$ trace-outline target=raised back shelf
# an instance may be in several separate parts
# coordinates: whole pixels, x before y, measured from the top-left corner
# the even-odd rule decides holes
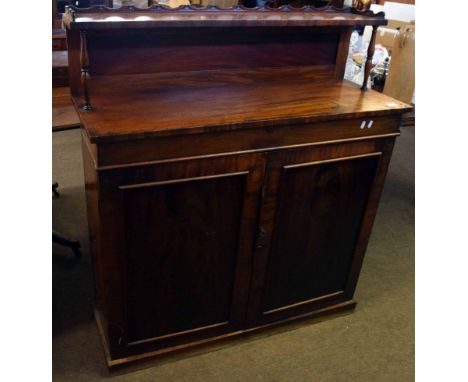
[[[120,8],[110,8],[99,6],[86,9],[80,9],[68,7],[64,17],[64,24],[71,29],[82,29],[154,28],[187,27],[257,27],[261,26],[276,27],[296,26],[301,27],[348,26],[365,25],[387,25],[384,13],[360,12],[351,7],[339,8],[329,6],[318,8],[311,6],[296,8],[287,5],[276,8],[267,7],[247,8],[240,5],[232,8],[220,8],[216,6],[199,7],[195,6],[181,6],[177,8],[170,8],[163,5],[154,5],[149,8],[139,8],[131,6],[124,6]]]
[[[319,105],[325,105],[329,116],[356,114],[355,106],[348,107],[343,94],[349,97],[359,96],[359,91],[352,85],[342,86],[352,27],[356,25],[372,25],[375,31],[377,26],[387,24],[383,13],[359,12],[351,8],[337,8],[330,6],[319,8],[308,6],[301,9],[285,6],[278,8],[245,8],[241,6],[229,8],[183,6],[175,9],[157,5],[144,9],[128,6],[114,9],[101,6],[84,9],[68,7],[63,20],[67,30],[69,53],[70,86],[75,103],[81,110],[81,117],[91,140],[123,139],[181,133],[200,127],[224,129],[263,123],[269,118],[276,118],[278,124],[290,120],[301,122],[312,121],[321,113]],[[362,99],[357,111],[369,112],[386,110],[386,100],[374,94]],[[195,106],[190,113],[192,117],[176,110],[191,104]]]

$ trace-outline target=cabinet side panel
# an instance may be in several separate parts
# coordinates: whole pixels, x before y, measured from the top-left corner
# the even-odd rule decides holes
[[[89,237],[91,257],[94,267],[95,297],[95,307],[105,318],[105,295],[105,273],[103,272],[102,257],[100,245],[100,228],[101,224],[99,210],[99,179],[98,174],[95,168],[95,163],[97,152],[96,146],[90,143],[84,131],[82,131],[82,148],[86,199]],[[107,328],[107,321],[103,318],[101,323],[105,332]]]
[[[124,190],[125,231],[127,248],[127,295],[128,341],[133,342],[228,322],[230,318],[233,287],[246,176],[241,174],[213,179],[183,179],[175,184],[171,182],[128,189]]]
[[[293,165],[284,167],[281,179],[281,187],[277,219],[268,271],[263,310],[268,311],[345,290],[353,253],[366,204],[378,161],[378,156],[329,162]]]

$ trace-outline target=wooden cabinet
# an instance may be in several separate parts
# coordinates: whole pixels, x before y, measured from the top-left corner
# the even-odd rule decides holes
[[[111,11],[100,8],[68,11],[63,20],[67,28],[71,93],[81,121],[88,218],[96,284],[96,316],[110,368],[178,350],[252,332],[290,320],[323,315],[354,308],[354,292],[402,114],[409,110],[408,105],[373,91],[364,91],[342,79],[352,25],[383,25],[383,15],[354,13],[350,10],[322,9],[207,10],[154,8],[145,11],[126,7]],[[119,17],[111,22],[103,21],[110,13]],[[188,37],[196,32],[197,41]]]
[[[398,127],[398,123],[393,123],[393,137],[386,134],[356,142],[351,138],[342,143],[311,144],[303,148],[265,149],[258,153],[226,155],[198,159],[162,160],[155,164],[138,163],[133,166],[105,166],[102,171],[86,170],[94,181],[86,183],[90,195],[99,183],[99,198],[88,195],[88,207],[96,210],[97,217],[89,210],[91,236],[100,240],[100,259],[104,268],[97,270],[101,304],[106,316],[114,318],[108,324],[113,355],[117,358],[140,353],[157,354],[174,350],[181,345],[202,343],[273,323],[352,307],[356,304],[352,299]],[[85,150],[84,154],[89,164],[93,163],[92,150]],[[92,145],[84,135],[85,149]]]

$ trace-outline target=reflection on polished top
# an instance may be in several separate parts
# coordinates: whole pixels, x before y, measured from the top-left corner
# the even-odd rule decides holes
[[[161,5],[155,5],[149,8],[137,8],[133,6],[124,6],[120,8],[107,8],[103,6],[97,6],[86,9],[80,9],[69,6],[63,17],[64,24],[71,29],[103,29],[128,28],[130,23],[132,28],[163,27],[222,27],[289,26],[343,26],[366,25],[387,25],[383,13],[361,12],[349,7],[341,8],[330,6],[319,8],[308,6],[301,8],[294,8],[287,5],[279,8],[262,7],[258,8],[246,8],[241,6],[225,9],[214,6],[201,7],[191,6],[182,6],[175,9]]]
[[[90,112],[79,110],[81,120],[86,125],[89,136],[92,142],[199,133],[205,131],[223,131],[267,125],[274,121],[275,125],[307,123],[318,121],[354,118],[365,116],[380,116],[408,110],[408,105],[375,91],[360,92],[360,88],[350,82],[316,78],[305,70],[294,69],[289,74],[283,70],[280,75],[271,70],[266,75],[259,71],[207,72],[168,74],[130,75],[94,77],[90,84],[94,109]]]
[[[373,91],[363,92],[356,86],[342,81],[352,25],[374,25],[374,35],[378,25],[387,24],[383,13],[359,12],[352,8],[316,7],[293,8],[287,7],[250,9],[239,6],[228,9],[186,6],[174,9],[158,5],[143,9],[127,6],[114,9],[99,6],[86,9],[68,7],[64,19],[68,37],[71,68],[70,80],[73,98],[83,126],[91,142],[105,142],[253,128],[257,127],[294,125],[319,121],[390,115],[404,112],[409,106]],[[192,38],[192,27],[198,28],[196,38]]]

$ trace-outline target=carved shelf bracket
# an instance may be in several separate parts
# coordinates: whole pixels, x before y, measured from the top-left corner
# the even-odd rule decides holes
[[[88,111],[93,109],[90,102],[90,98],[88,86],[89,78],[89,60],[87,46],[87,31],[83,30],[80,30],[80,38],[81,42],[80,53],[81,77],[81,83],[83,91],[84,100],[84,104],[81,109]]]
[[[372,60],[374,55],[375,47],[375,43],[377,31],[378,26],[373,26],[372,34],[367,52],[367,56],[365,64],[364,76],[363,83],[361,90],[365,91],[368,90],[368,80],[372,66]]]

